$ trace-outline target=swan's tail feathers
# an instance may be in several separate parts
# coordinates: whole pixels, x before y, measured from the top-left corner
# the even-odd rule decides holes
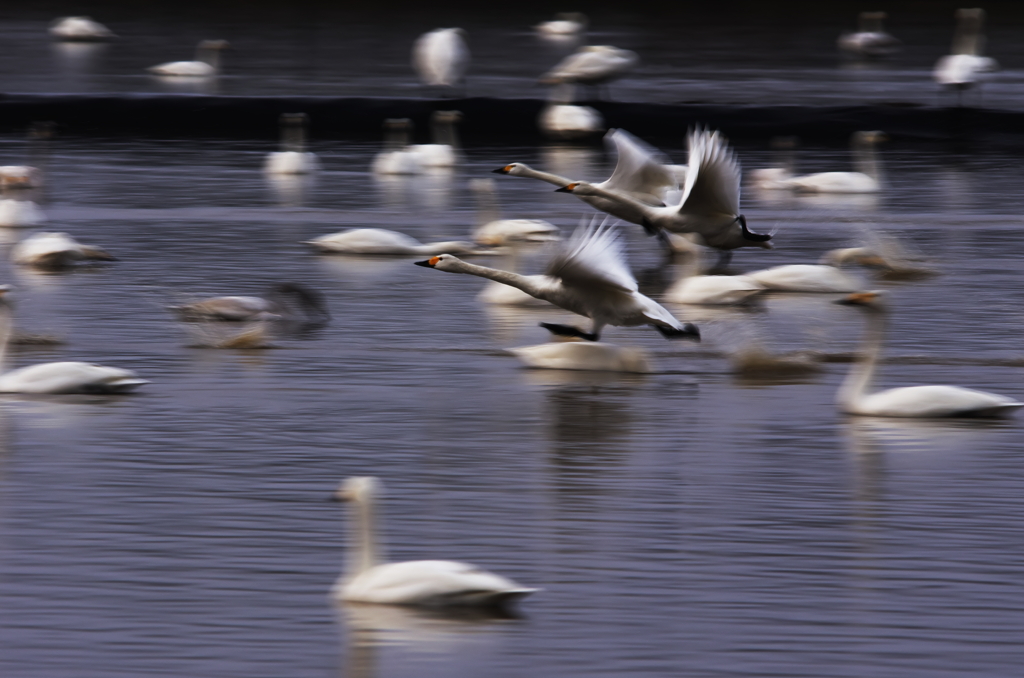
[[[699,329],[691,323],[685,323],[682,328],[678,329],[672,327],[661,325],[653,325],[662,335],[668,339],[688,339],[700,342],[701,338]]]
[[[538,324],[553,334],[557,336],[580,338],[589,341],[599,341],[599,333],[586,333],[579,329],[573,326],[552,323],[542,322]]]

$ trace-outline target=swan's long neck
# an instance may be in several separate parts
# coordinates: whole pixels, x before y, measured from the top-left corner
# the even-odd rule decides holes
[[[860,141],[854,146],[855,164],[858,171],[878,181],[880,180],[880,167],[874,142],[868,141]]]
[[[884,337],[886,321],[884,311],[876,309],[866,309],[867,321],[864,338],[861,349],[861,357],[853,363],[837,394],[837,400],[844,410],[851,412],[856,411],[860,402],[867,394],[872,382],[882,347]]]
[[[305,152],[306,140],[305,117],[283,117],[281,127],[280,147],[282,151],[289,152]]]
[[[215,48],[205,47],[200,47],[197,51],[196,60],[207,63],[216,71],[220,71],[220,50]]]
[[[6,358],[9,342],[12,332],[12,323],[11,310],[9,304],[4,300],[0,298],[0,375],[6,371],[5,366]]]
[[[577,188],[573,192],[585,197],[591,195],[602,198],[628,206],[640,212],[644,217],[649,218],[658,214],[656,210],[650,205],[638,200],[632,196],[627,194],[607,190],[593,184],[589,184],[589,186],[582,191]]]
[[[456,119],[450,115],[439,115],[435,114],[433,121],[433,126],[432,133],[435,144],[448,145],[455,149],[459,148],[458,135],[456,129]]]
[[[453,257],[453,262],[445,270],[449,272],[463,273],[489,279],[517,288],[535,297],[542,292],[535,282],[528,277],[512,272],[472,264]]]
[[[538,179],[557,186],[562,187],[572,183],[572,180],[566,178],[555,174],[542,171],[526,166],[521,166],[520,171],[514,176],[523,176]]]
[[[382,550],[377,540],[376,508],[373,496],[366,496],[355,501],[355,511],[353,511],[352,538],[353,543],[348,550],[349,555],[345,573],[348,578],[353,578],[381,563]]]

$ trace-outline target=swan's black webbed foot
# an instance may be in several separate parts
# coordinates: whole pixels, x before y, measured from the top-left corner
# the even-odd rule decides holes
[[[546,329],[553,334],[559,336],[576,337],[595,342],[599,340],[599,334],[595,333],[586,333],[575,327],[566,325],[551,323],[541,322],[540,326]]]
[[[682,329],[676,329],[669,327],[658,325],[653,325],[662,335],[668,339],[690,339],[700,342],[700,332],[698,328],[691,323],[685,323]]]

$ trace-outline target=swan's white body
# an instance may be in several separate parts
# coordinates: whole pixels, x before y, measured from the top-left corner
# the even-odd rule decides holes
[[[983,56],[985,37],[982,30],[985,16],[984,10],[979,8],[966,9],[962,8],[956,11],[955,15],[957,22],[950,54],[940,58],[933,69],[933,77],[938,84],[961,92],[975,84],[986,74],[998,70],[998,63],[992,58]]]
[[[454,87],[462,84],[470,59],[470,54],[464,39],[465,33],[461,28],[443,28],[431,31],[420,36],[414,44],[412,56],[413,65],[423,83],[430,86],[441,86]]]
[[[639,58],[635,52],[605,45],[583,46],[564,59],[540,78],[543,84],[577,83],[591,85],[606,83],[621,77],[634,68],[639,62]]]
[[[490,179],[475,179],[470,181],[470,187],[477,201],[477,225],[473,232],[473,239],[478,243],[491,246],[504,245],[513,242],[545,242],[559,239],[559,228],[546,221],[531,219],[501,219],[495,182]]]
[[[535,26],[535,30],[542,35],[562,37],[579,35],[586,31],[587,25],[587,19],[583,14],[577,13],[562,13],[557,15],[554,20],[543,22]]]
[[[218,40],[203,40],[197,46],[195,60],[170,62],[151,67],[147,70],[152,74],[163,76],[192,77],[210,77],[218,74],[220,70],[220,51],[228,47],[227,41]]]
[[[0,393],[48,394],[89,393],[125,393],[149,382],[140,378],[133,371],[88,363],[68,361],[38,364],[3,373],[3,364],[12,330],[11,309],[3,295],[7,292],[7,288],[0,288]]]
[[[461,114],[457,111],[435,111],[432,116],[432,125],[433,143],[409,145],[403,150],[414,155],[417,163],[422,168],[444,168],[453,167],[458,164],[459,157],[456,125],[461,118]]]
[[[11,260],[17,264],[49,269],[59,269],[71,267],[78,262],[87,260],[110,261],[115,260],[110,254],[101,249],[80,243],[65,233],[37,233],[17,243],[11,250]]]
[[[1009,415],[1024,404],[1004,396],[976,390],[946,385],[933,385],[896,388],[873,393],[869,392],[884,339],[886,310],[877,293],[854,294],[842,302],[864,307],[869,316],[862,359],[853,364],[837,395],[837,402],[842,412],[858,415],[897,417],[930,418],[976,416],[992,417]]]
[[[111,40],[117,36],[105,26],[85,16],[76,17],[65,17],[54,21],[49,28],[50,35],[59,40],[66,41],[91,42]]]
[[[513,286],[532,296],[591,319],[592,327],[586,338],[596,341],[605,325],[622,326],[652,325],[667,336],[681,336],[700,337],[697,328],[680,321],[659,304],[639,292],[637,282],[626,265],[622,245],[617,233],[606,227],[579,227],[559,253],[550,263],[546,274],[526,276],[511,272],[469,264],[447,253],[418,264],[443,271],[473,275]]]
[[[46,218],[44,213],[35,202],[9,199],[1,199],[0,204],[0,226],[13,227],[22,227],[35,226],[45,222]]]
[[[169,308],[184,320],[195,321],[219,321],[242,322],[270,320],[296,320],[306,322],[322,322],[328,319],[329,315],[321,295],[317,292],[295,284],[287,283],[273,287],[266,297],[244,296],[225,296],[208,298]]]
[[[847,32],[842,34],[837,41],[838,47],[842,50],[854,55],[865,57],[879,57],[891,54],[899,50],[900,41],[883,30],[882,23],[886,16],[885,12],[862,12],[859,16],[859,30],[855,32]]]
[[[678,191],[679,186],[673,166],[667,164],[667,159],[660,152],[646,144],[624,130],[609,130],[605,138],[606,145],[616,150],[617,162],[612,174],[607,180],[593,185],[597,188],[627,195],[638,201],[652,205],[660,205],[667,193]],[[581,199],[597,209],[636,224],[642,223],[644,216],[642,211],[614,196],[575,194]],[[533,178],[561,187],[569,185],[574,180],[554,174],[536,170],[522,163],[513,163],[493,171],[496,173]]]
[[[745,274],[745,276],[769,290],[779,291],[815,293],[834,293],[855,292],[865,288],[861,280],[844,272],[837,267],[818,264],[797,264],[778,266]]]
[[[747,231],[744,217],[739,213],[740,167],[724,139],[716,132],[697,130],[689,134],[690,152],[685,184],[676,202],[665,206],[656,206],[642,202],[619,189],[583,182],[575,182],[559,190],[580,196],[601,198],[617,211],[605,210],[624,218],[620,210],[628,210],[631,222],[644,224],[646,228],[658,231],[699,234],[706,246],[722,250],[729,250],[745,246],[771,248],[769,235],[759,235]],[[605,207],[590,202],[601,210]],[[665,166],[661,166],[662,171],[669,172]]]
[[[352,602],[439,607],[452,606],[503,606],[538,590],[524,587],[509,579],[469,564],[455,561],[429,560],[388,563],[380,562],[382,554],[377,538],[374,509],[379,483],[373,478],[348,478],[334,495],[337,500],[352,502],[355,506],[355,536],[347,570],[332,587],[332,596],[338,600]]]
[[[433,255],[453,251],[465,254],[475,254],[481,252],[474,243],[463,241],[441,241],[424,244],[405,234],[399,232],[376,228],[346,229],[337,233],[321,236],[305,243],[311,245],[322,252],[328,253],[362,255]]]
[[[578,139],[588,137],[603,132],[605,128],[604,119],[598,111],[591,107],[572,104],[553,104],[544,108],[538,118],[538,127],[549,136],[558,139]]]
[[[748,303],[755,297],[765,291],[766,287],[748,276],[741,275],[733,276],[699,275],[681,279],[672,285],[662,296],[665,302],[700,305],[736,305]]]
[[[318,171],[320,167],[319,161],[315,153],[295,151],[279,151],[269,153],[265,162],[264,171],[271,174],[285,174],[289,175],[300,174],[309,174]]]
[[[779,179],[775,185],[761,184],[767,188],[784,188],[807,193],[853,194],[875,193],[881,189],[880,172],[875,146],[885,138],[881,132],[871,131],[863,131],[854,133],[851,139],[851,146],[857,171],[851,172],[826,172]]]
[[[371,169],[373,173],[383,175],[412,175],[422,173],[424,169],[419,154],[409,148],[409,137],[411,130],[411,122],[407,119],[389,119],[384,122],[385,138],[385,148],[375,156]]]
[[[551,342],[539,345],[514,348],[508,351],[514,355],[525,365],[532,368],[616,372],[639,373],[648,373],[652,371],[646,352],[639,348],[624,347],[598,342],[571,342]]]
[[[43,174],[39,169],[29,166],[0,166],[0,188],[36,188],[42,186],[43,182]]]

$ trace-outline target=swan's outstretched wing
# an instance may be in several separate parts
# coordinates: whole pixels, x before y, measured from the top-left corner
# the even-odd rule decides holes
[[[684,214],[698,214],[703,215],[720,214],[739,215],[740,179],[740,166],[726,142],[717,131],[713,132],[706,130],[697,129],[690,132],[689,139],[689,166],[680,212]]]
[[[626,264],[623,247],[618,233],[613,227],[602,224],[596,227],[592,222],[590,226],[579,226],[565,245],[549,264],[547,274],[562,280],[566,286],[577,287],[603,288],[624,292],[636,292],[639,286]]]
[[[607,133],[604,140],[609,147],[614,146],[617,153],[617,163],[611,177],[600,186],[605,189],[629,193],[640,200],[654,204],[661,204],[665,191],[676,191],[679,187],[675,173],[668,167],[669,161],[662,153],[624,130],[614,129]]]

